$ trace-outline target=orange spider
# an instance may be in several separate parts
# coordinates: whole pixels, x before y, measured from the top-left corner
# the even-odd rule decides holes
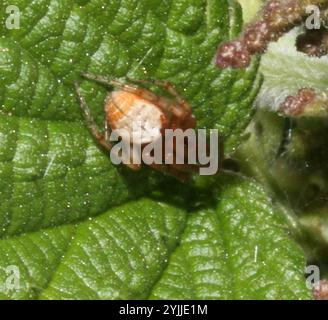
[[[153,91],[130,84],[125,84],[115,80],[111,80],[104,77],[83,72],[82,76],[86,78],[116,89],[109,93],[106,99],[104,110],[106,115],[104,123],[104,134],[100,132],[92,117],[85,100],[81,93],[80,87],[75,83],[76,89],[87,124],[92,134],[101,146],[109,151],[112,149],[113,145],[109,139],[112,130],[118,131],[123,130],[129,134],[131,143],[140,145],[141,150],[158,139],[163,137],[166,129],[180,129],[184,131],[188,129],[195,129],[196,125],[196,120],[189,105],[178,93],[170,82],[137,80],[127,79],[131,82],[145,84],[152,84],[164,88],[174,99],[157,95]],[[155,169],[172,175],[183,181],[187,180],[199,167],[197,164],[177,164],[176,160],[179,156],[176,152],[177,143],[174,139],[174,147],[173,154],[165,154],[165,142],[163,138],[162,151],[163,149],[163,160],[162,164],[153,163],[148,165]],[[135,164],[133,160],[136,155],[132,152],[131,158],[123,163],[133,170],[139,170],[144,163],[139,164]],[[141,123],[142,135],[136,138],[133,136],[134,130],[133,125],[137,122]],[[166,164],[165,159],[173,156],[174,159],[173,164]],[[186,142],[183,142],[184,157],[188,152]],[[121,139],[124,140],[123,134]],[[197,148],[195,145],[195,153]]]

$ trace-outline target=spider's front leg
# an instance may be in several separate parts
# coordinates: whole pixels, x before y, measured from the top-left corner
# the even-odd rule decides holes
[[[112,149],[112,145],[109,141],[108,136],[109,131],[107,122],[105,119],[105,135],[99,131],[98,127],[95,122],[92,116],[89,108],[81,92],[79,85],[76,82],[74,83],[77,94],[79,98],[80,106],[83,112],[84,117],[86,121],[86,123],[92,135],[100,145],[104,148],[109,151]]]
[[[126,84],[121,82],[118,80],[106,78],[106,77],[89,73],[85,72],[81,74],[82,76],[83,77],[89,80],[102,84],[106,86],[110,86],[116,88],[118,88],[124,91],[132,93],[135,93],[139,91],[139,88],[135,87],[136,86]]]

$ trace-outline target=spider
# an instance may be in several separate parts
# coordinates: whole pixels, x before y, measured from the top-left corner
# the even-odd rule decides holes
[[[189,105],[180,95],[171,83],[157,80],[138,80],[127,78],[127,83],[105,78],[105,77],[83,72],[82,77],[115,88],[107,96],[104,107],[105,114],[104,125],[104,133],[100,132],[92,116],[85,100],[81,93],[79,85],[75,82],[75,87],[86,122],[92,134],[98,143],[109,152],[114,147],[109,138],[112,131],[116,131],[122,129],[133,137],[133,124],[138,121],[142,129],[142,135],[129,141],[133,144],[139,144],[142,150],[149,144],[163,137],[166,129],[180,129],[183,131],[196,128],[196,120]],[[163,138],[162,149],[163,161],[161,164],[154,163],[148,164],[151,168],[174,176],[180,180],[185,181],[199,168],[198,164],[177,164],[176,160],[179,156],[176,151],[177,141],[174,139],[173,158],[175,159],[172,164],[164,164],[166,159],[173,154],[167,154],[164,146],[165,142]],[[156,95],[153,91],[136,85],[137,84],[147,85],[151,84],[163,88],[170,97]],[[129,161],[122,162],[134,171],[140,170],[145,163],[137,164],[132,160],[136,156],[132,150]],[[183,144],[184,156],[188,153],[188,148],[184,140]],[[196,153],[197,146],[193,146]],[[120,138],[124,140],[124,136]]]

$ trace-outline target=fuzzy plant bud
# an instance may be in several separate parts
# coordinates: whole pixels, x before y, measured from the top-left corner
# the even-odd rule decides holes
[[[315,299],[318,300],[328,300],[328,281],[326,280],[322,280],[316,285],[315,286],[313,290],[313,294]]]
[[[288,96],[285,100],[280,107],[280,110],[284,115],[296,117],[300,116],[307,117],[326,117],[328,114],[328,98],[326,92],[318,93],[313,89],[311,88],[301,88],[295,96]]]

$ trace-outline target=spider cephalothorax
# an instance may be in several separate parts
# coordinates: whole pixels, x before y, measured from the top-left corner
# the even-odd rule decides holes
[[[180,129],[184,132],[189,129],[195,129],[196,125],[196,120],[189,105],[178,93],[172,84],[167,82],[155,81],[130,80],[130,82],[145,84],[151,83],[156,86],[164,88],[171,98],[164,96],[157,95],[148,89],[131,84],[122,83],[116,80],[109,80],[103,77],[90,74],[82,74],[86,78],[107,85],[114,87],[116,89],[108,94],[105,104],[105,109],[104,134],[100,133],[91,116],[90,112],[82,95],[79,87],[76,83],[76,88],[85,117],[89,127],[93,135],[100,144],[107,150],[111,150],[113,145],[109,138],[110,135],[113,131],[120,136],[123,141],[128,141],[129,145],[139,145],[142,151],[146,146],[157,141],[162,141],[162,163],[148,163],[149,166],[157,170],[166,172],[182,180],[188,179],[192,173],[200,167],[194,163],[190,164],[175,161],[179,157],[177,140],[174,140],[174,147],[170,154],[166,151],[165,144],[164,133],[168,128],[173,130]],[[134,170],[139,170],[144,162],[135,161],[137,155],[134,148],[131,148],[132,152],[129,152],[129,158],[122,162]],[[191,144],[186,145],[183,139],[183,146],[179,146],[184,158],[187,154]],[[191,146],[196,154],[197,143]],[[175,159],[169,165],[166,160],[169,158]],[[140,130],[139,134],[136,134],[135,130]]]

